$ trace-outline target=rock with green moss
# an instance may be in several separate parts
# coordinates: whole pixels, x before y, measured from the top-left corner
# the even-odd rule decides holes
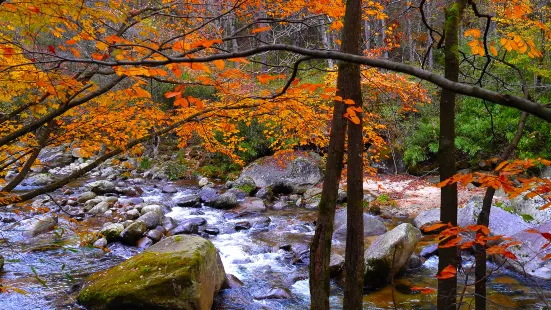
[[[3,270],[4,262],[5,261],[3,256],[1,254],[0,257],[0,272]]]
[[[412,254],[417,243],[420,239],[422,235],[419,229],[408,223],[403,223],[392,230],[379,237],[364,253],[365,273],[364,283],[368,287],[373,288],[377,288],[387,284],[394,275],[399,272],[406,263]]]
[[[110,224],[101,229],[101,233],[105,238],[108,242],[112,242],[117,241],[120,237],[120,235],[125,228],[122,224],[118,223],[113,223],[115,224]]]
[[[174,236],[165,239],[150,247],[142,253],[129,259],[123,263],[108,270],[94,274],[88,280],[78,297],[78,302],[90,310],[125,309],[194,309],[207,310],[211,308],[215,294],[220,290],[225,280],[225,271],[217,251],[213,244],[208,240],[194,236]]]

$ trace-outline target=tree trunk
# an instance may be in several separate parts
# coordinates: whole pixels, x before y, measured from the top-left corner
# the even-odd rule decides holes
[[[438,156],[439,164],[440,180],[443,181],[451,177],[456,173],[455,150],[455,109],[456,93],[446,90],[442,90],[440,104],[440,131],[439,152]],[[445,77],[450,80],[458,82],[459,74],[459,57],[458,52],[459,30],[459,26],[465,5],[465,0],[456,0],[453,4],[450,9],[446,11],[445,30]],[[444,223],[450,223],[455,226],[457,225],[457,211],[458,207],[457,194],[457,186],[456,183],[441,187],[441,211],[440,220]],[[440,310],[446,310],[456,308],[457,281],[456,277],[446,279],[439,279],[438,284],[438,289],[437,308]],[[439,264],[438,268],[439,272],[450,265],[457,268],[457,246],[448,248],[439,248]],[[444,239],[441,244],[449,240]]]
[[[363,141],[362,112],[356,112],[359,122],[348,121],[348,155],[347,178],[347,231],[345,255],[345,281],[343,309],[362,309],[364,274],[364,246],[363,229],[364,225],[363,216],[363,149],[364,145]],[[361,73],[359,65],[349,64],[351,70],[345,77],[347,81],[345,98],[353,99],[355,109],[362,109]],[[354,14],[349,15],[350,22],[354,25],[352,30],[345,32],[344,37],[350,36],[349,40],[356,44],[355,51],[348,51],[357,54],[361,54],[361,1],[349,1],[348,5],[353,7]]]
[[[486,260],[486,248],[476,243],[474,247],[475,255],[475,310],[485,310],[487,297],[486,296],[487,271]],[[516,148],[522,137],[528,114],[527,112],[522,112],[518,124],[516,133],[508,146],[500,157],[500,161],[504,161],[508,159]],[[492,201],[496,190],[492,187],[488,187],[484,196],[482,208],[477,220],[477,224],[488,227],[491,210]]]
[[[343,163],[346,122],[344,115],[346,106],[341,102],[335,100],[327,158],[326,170],[319,207],[319,216],[317,222],[315,234],[310,248],[310,280],[311,310],[329,310],[330,279],[329,265],[335,210],[338,194],[338,190]],[[342,37],[341,52],[357,54],[359,50],[361,24],[361,0],[347,0]],[[343,98],[353,98],[351,95],[360,90],[350,82],[358,72],[358,66],[350,63],[339,63],[337,82],[337,94]]]

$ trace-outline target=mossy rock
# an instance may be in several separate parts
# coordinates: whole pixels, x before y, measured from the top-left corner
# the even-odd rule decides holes
[[[78,297],[78,302],[91,310],[102,309],[196,309],[207,310],[211,308],[215,294],[220,290],[225,279],[225,271],[217,251],[213,244],[208,240],[194,236],[174,236],[165,239],[152,246],[142,253],[133,257],[119,265],[105,271],[93,274],[88,280]]]

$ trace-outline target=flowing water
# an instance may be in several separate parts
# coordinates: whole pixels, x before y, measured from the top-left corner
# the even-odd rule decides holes
[[[180,191],[173,195],[161,193],[159,184],[150,183],[140,185],[144,191],[142,198],[147,202],[161,202],[173,209],[167,215],[177,221],[194,217],[205,218],[208,226],[219,228],[220,234],[210,238],[220,253],[226,272],[234,275],[244,283],[242,288],[223,290],[215,299],[214,309],[309,309],[309,294],[307,248],[314,233],[315,212],[299,208],[280,211],[268,211],[250,214],[245,218],[237,217],[231,213],[206,207],[200,209],[176,207],[174,203],[179,197],[197,192],[199,188],[189,183],[175,183]],[[75,234],[68,230],[49,233],[30,239],[21,237],[21,228],[15,223],[0,223],[0,252],[6,259],[4,270],[0,275],[0,284],[13,292],[0,294],[0,309],[79,309],[75,299],[83,279],[91,273],[111,267],[138,253],[137,248],[114,243],[108,246],[110,253],[105,253],[98,249],[79,247],[79,240]],[[407,272],[395,279],[395,284],[373,292],[366,292],[364,299],[364,309],[394,309],[395,302],[398,309],[435,309],[435,293],[422,294],[410,288],[417,286],[434,288],[438,285],[435,278],[438,262],[437,256],[425,261],[419,269]],[[525,281],[518,275],[503,268],[492,275],[489,285],[490,308],[511,309],[539,309],[546,305],[543,300],[551,297],[551,283],[541,282],[537,284]],[[274,288],[281,288],[290,292],[290,299],[257,299]],[[342,309],[342,289],[334,282],[332,288],[331,306],[335,309]],[[80,223],[92,229],[99,229],[108,219],[95,217]],[[244,220],[249,221],[253,226],[250,230],[234,231],[235,224]],[[0,213],[0,217],[24,221],[25,215],[11,213]],[[465,309],[472,307],[472,289],[465,290]],[[465,256],[463,263],[465,268],[469,268],[471,258]],[[60,219],[60,227],[71,226],[66,220]],[[337,251],[342,253],[343,247],[337,243]],[[420,244],[431,242],[429,238]],[[390,227],[396,222],[389,222]]]

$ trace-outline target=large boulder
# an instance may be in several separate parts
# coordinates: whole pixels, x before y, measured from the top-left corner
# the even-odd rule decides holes
[[[320,167],[320,160],[318,156],[302,152],[296,152],[294,153],[261,158],[248,165],[242,172],[240,176],[235,182],[237,184],[252,180],[256,186],[261,188],[270,187],[276,193],[280,192],[288,194],[291,193],[303,193],[309,188],[318,183],[322,178],[322,173]]]
[[[33,186],[41,186],[46,185],[53,182],[54,180],[53,176],[51,174],[47,173],[41,173],[29,177],[25,179],[22,183],[24,184],[22,185]]]
[[[65,166],[71,164],[74,158],[71,155],[67,150],[68,146],[66,145],[62,145],[55,147],[46,147],[42,149],[38,158],[45,166],[52,168]]]
[[[541,207],[545,205],[548,202],[539,195],[533,198],[529,198],[525,195],[521,195],[504,204],[507,206],[510,206],[516,213],[528,218],[533,219],[533,221],[539,224],[551,221],[551,207],[544,210],[540,210]]]
[[[373,288],[381,287],[389,282],[391,278],[402,269],[412,254],[417,243],[420,239],[422,235],[419,229],[408,223],[403,223],[376,239],[364,253],[365,273],[364,282],[366,286]]]
[[[108,270],[96,273],[90,277],[78,297],[78,302],[91,310],[104,309],[186,309],[209,310],[212,306],[214,297],[225,281],[225,271],[216,248],[210,241],[196,236],[175,236],[166,238],[145,250],[142,254],[137,255],[119,265]]]
[[[27,223],[24,228],[22,235],[25,237],[33,237],[53,230],[58,223],[58,217],[51,215],[41,215],[34,218]]]
[[[385,227],[384,223],[374,216],[366,213],[364,213],[364,237],[381,235],[387,232],[387,228]],[[333,239],[338,241],[342,243],[346,243],[347,218],[346,209],[342,209],[337,211],[335,215]]]
[[[538,233],[522,231],[512,236],[513,240],[521,242],[522,244],[513,246],[508,248],[517,258],[517,261],[499,256],[496,257],[498,261],[502,262],[506,260],[510,263],[505,265],[523,275],[525,271],[530,276],[547,280],[551,280],[551,259],[542,259],[547,255],[551,255],[551,246],[547,245],[550,240],[547,239]],[[542,233],[547,233],[551,232],[551,222],[547,222],[537,227],[532,228]]]
[[[429,226],[435,223],[441,222],[440,221],[440,208],[434,208],[436,209],[431,209],[420,212],[416,217],[413,222],[416,228],[422,229],[425,226]]]
[[[522,216],[505,210],[494,205],[492,205],[490,213],[490,224],[489,226],[491,235],[496,235],[511,236],[522,230],[529,229],[532,225],[524,221]],[[458,225],[462,227],[470,225],[475,225],[482,206],[482,198],[479,196],[475,196],[462,208],[458,209]],[[439,222],[440,218],[440,209],[438,208],[421,212],[414,220],[414,225],[420,229],[424,226]]]

